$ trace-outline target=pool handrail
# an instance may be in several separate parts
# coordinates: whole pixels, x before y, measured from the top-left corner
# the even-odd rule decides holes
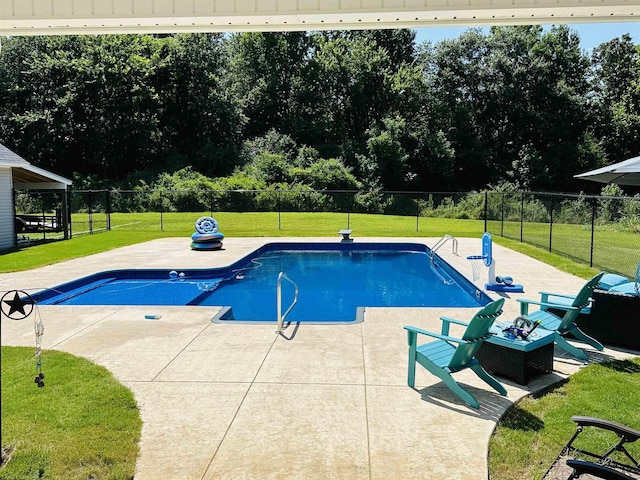
[[[452,240],[452,254],[457,255],[458,243],[457,239],[451,235],[446,234],[442,237],[434,246],[431,250],[431,258],[433,261],[433,256],[438,248],[444,245],[447,241]]]
[[[280,334],[283,328],[283,324],[287,316],[296,304],[298,300],[298,295],[299,291],[298,286],[294,280],[289,277],[286,273],[280,272],[278,276],[277,287],[277,315],[278,313],[277,321],[277,325],[276,334]],[[293,301],[286,311],[282,314],[282,280],[284,279],[291,283],[294,287],[294,297]]]

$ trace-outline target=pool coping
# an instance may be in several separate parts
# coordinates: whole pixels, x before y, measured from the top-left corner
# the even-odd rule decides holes
[[[507,408],[523,396],[566,378],[585,365],[556,351],[554,372],[537,378],[525,388],[501,379],[509,394],[503,398],[463,371],[455,378],[481,400],[479,412],[469,408],[424,369],[418,369],[415,390],[406,386],[407,353],[405,323],[437,331],[440,315],[468,319],[475,309],[401,308],[372,308],[365,311],[366,322],[341,327],[310,325],[287,329],[283,335],[274,335],[273,325],[221,325],[210,322],[219,309],[210,307],[117,307],[41,306],[45,328],[43,349],[54,348],[87,358],[111,370],[118,379],[135,393],[143,421],[140,456],[136,466],[136,479],[335,478],[365,479],[422,478],[486,480],[487,476],[487,445],[495,424]],[[191,253],[186,239],[161,239],[25,272],[0,275],[0,289],[20,288],[32,289],[110,265],[167,267],[180,259],[184,265],[214,264],[237,258],[271,238],[233,239],[225,238],[225,251]],[[576,291],[585,281],[495,244],[500,270],[519,273],[529,299],[539,290]],[[2,345],[33,346],[33,324],[2,319]],[[440,254],[466,276],[472,274],[464,255],[479,251],[480,239],[459,239],[460,256],[443,250]],[[591,361],[638,355],[632,352],[607,348],[603,353],[587,349]],[[507,295],[504,320],[518,316],[517,295]],[[143,320],[149,313],[158,313],[159,319]],[[438,238],[419,238],[432,246]],[[381,238],[383,242],[404,240]]]
[[[218,324],[226,324],[265,325],[264,324],[273,325],[274,321],[262,320],[237,320],[233,318],[233,311],[232,306],[221,306],[218,312],[212,317],[211,322]],[[369,307],[363,306],[357,306],[354,320],[337,321],[305,320],[295,320],[287,321],[286,318],[284,324],[287,329],[291,325],[299,324],[310,325],[352,325],[364,322],[365,311]]]

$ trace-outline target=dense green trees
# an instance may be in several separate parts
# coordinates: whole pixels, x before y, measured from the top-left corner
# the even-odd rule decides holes
[[[632,156],[637,155],[640,143],[640,48],[632,43],[628,34],[605,43],[595,49],[593,57],[594,74],[595,110],[594,129],[604,151],[608,158],[622,159]]]
[[[456,191],[508,184],[532,190],[574,191],[591,187],[572,179],[573,174],[640,154],[640,51],[627,35],[602,44],[590,54],[580,49],[578,36],[564,25],[545,30],[538,26],[494,27],[487,33],[470,29],[455,40],[415,45],[415,33],[409,30],[118,36],[18,37],[4,39],[0,59],[0,141],[35,164],[76,179],[76,186],[154,186],[165,189],[195,183],[208,188],[346,189]],[[204,182],[198,173],[216,180]]]
[[[465,188],[510,181],[521,187],[546,190],[571,188],[571,176],[592,162],[584,146],[589,127],[588,92],[588,57],[580,51],[578,38],[565,27],[556,27],[545,33],[540,26],[524,27],[494,27],[488,36],[471,29],[458,39],[438,45],[423,62],[431,69],[432,83],[447,112],[444,117],[455,134],[448,137],[455,152],[457,183]]]

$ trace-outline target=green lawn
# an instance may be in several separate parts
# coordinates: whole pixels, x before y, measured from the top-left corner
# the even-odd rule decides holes
[[[612,226],[596,226],[593,237],[593,265],[601,269],[622,274],[633,278],[637,264],[640,259],[640,235],[636,232],[615,230]],[[591,257],[591,230],[583,225],[561,224],[553,224],[551,247],[554,252],[585,264],[589,264]],[[537,246],[548,251],[550,241],[549,224],[543,223],[525,223],[522,232],[523,241]],[[520,224],[516,222],[505,222],[502,233],[505,237],[520,240]],[[489,230],[494,226],[496,230],[494,236],[500,233],[498,222],[491,222]]]
[[[45,387],[40,388],[33,382],[36,372],[33,347],[6,347],[1,348],[2,360],[2,450],[8,450],[9,460],[0,470],[2,480],[56,479],[73,480],[129,480],[133,478],[142,424],[133,394],[118,382],[109,371],[87,360],[57,351],[42,351]]]
[[[362,214],[290,212],[249,212],[245,213],[227,212],[219,212],[214,215],[220,226],[220,230],[227,235],[240,237],[267,236],[336,236],[338,230],[349,227],[362,236],[380,236],[384,237],[403,236],[441,236],[447,234],[462,236],[482,236],[484,221],[440,218]],[[179,235],[190,235],[194,230],[194,223],[201,216],[210,215],[210,212],[180,213],[117,213],[111,214],[111,228],[117,230],[159,232],[172,233]],[[73,216],[74,233],[88,231],[88,222],[86,216],[79,214]],[[106,227],[106,215],[99,219],[93,214],[93,230]]]
[[[640,389],[640,358],[631,360],[589,365],[572,376],[568,380],[541,394],[524,398],[510,409],[499,422],[489,444],[489,467],[491,480],[533,479],[541,478],[575,430],[575,425],[570,416],[579,415],[597,417],[623,424],[640,430],[640,400],[638,396]],[[588,431],[581,435],[577,447],[602,453],[618,439],[614,434]],[[627,447],[634,457],[640,458],[640,441]],[[624,457],[615,457],[619,461]]]
[[[309,213],[288,212],[279,214],[271,212],[243,213],[220,212],[214,215],[226,237],[295,237],[322,236],[337,237],[338,230],[348,227],[354,230],[353,237],[440,237],[447,234],[459,237],[480,238],[484,231],[484,221],[477,220],[361,214]],[[132,213],[111,215],[111,231],[75,236],[70,240],[34,246],[0,256],[0,273],[25,270],[161,237],[188,237],[193,233],[195,220],[208,212],[194,213]],[[536,247],[506,238],[499,237],[498,232],[494,232],[494,241],[514,250],[524,253],[570,273],[589,279],[597,270],[550,252],[543,248]],[[74,214],[74,235],[83,230],[88,230],[88,216],[84,214]],[[92,219],[93,230],[97,232],[106,225],[106,215],[93,214]]]

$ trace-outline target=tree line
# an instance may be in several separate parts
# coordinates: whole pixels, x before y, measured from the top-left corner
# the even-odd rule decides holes
[[[465,191],[504,186],[535,191],[595,191],[598,187],[572,178],[574,174],[640,154],[640,49],[627,34],[603,43],[590,52],[581,49],[578,34],[567,27],[511,26],[491,28],[487,33],[472,28],[454,40],[416,44],[413,30],[377,30],[269,33],[15,37],[3,39],[0,54],[0,142],[38,166],[74,179],[74,188],[182,188],[185,184],[235,189],[291,189],[387,191]]]

